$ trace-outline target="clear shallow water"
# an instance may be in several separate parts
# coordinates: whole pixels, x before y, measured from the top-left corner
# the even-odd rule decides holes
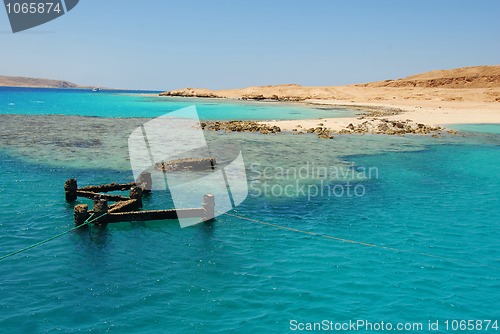
[[[500,133],[480,133],[436,139],[427,137],[339,136],[332,140],[318,140],[315,136],[284,135],[230,134],[206,132],[209,145],[221,145],[229,160],[241,148],[247,163],[251,196],[233,213],[301,230],[392,247],[406,251],[399,252],[347,243],[275,228],[223,215],[213,224],[180,229],[175,222],[124,223],[111,226],[105,231],[90,230],[75,232],[35,249],[0,262],[0,327],[4,332],[61,333],[86,332],[141,333],[160,332],[175,333],[208,332],[223,333],[288,332],[290,319],[305,321],[364,319],[372,321],[409,321],[425,323],[429,320],[498,318],[500,261],[499,222]],[[68,178],[77,177],[81,184],[131,180],[126,153],[126,135],[145,119],[117,119],[53,116],[1,116],[0,136],[0,254],[5,254],[72,228],[72,206],[64,202],[63,182]],[[351,169],[377,168],[378,173],[370,178],[347,178],[352,184],[364,186],[365,196],[267,196],[257,193],[265,184],[284,186],[294,183],[296,179],[259,176],[264,171],[305,167],[308,163],[317,166]],[[326,190],[345,185],[346,180],[308,175],[300,181]],[[157,192],[145,200],[145,206],[152,208],[170,207],[169,193]]]
[[[116,91],[94,93],[88,90],[34,89],[0,87],[0,114],[49,115],[55,114],[103,117],[157,117],[170,112],[196,104],[200,119],[207,120],[286,120],[333,117],[347,117],[360,113],[353,110],[305,106],[293,104],[286,105],[266,102],[246,102],[211,99],[173,98],[120,93]]]
[[[468,132],[473,134],[476,133],[485,133],[496,134],[500,133],[500,124],[461,124],[457,125],[452,125],[449,127],[463,132]]]

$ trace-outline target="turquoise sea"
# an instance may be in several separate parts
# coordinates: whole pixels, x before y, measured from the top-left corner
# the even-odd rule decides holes
[[[50,89],[6,88],[0,87],[0,105],[2,114],[47,115],[76,115],[85,116],[118,118],[131,117],[157,117],[169,112],[193,105],[193,100],[188,98],[164,97],[160,100],[155,95],[159,92],[149,92],[149,94],[142,94],[126,91],[114,91],[94,93],[89,90],[70,90]],[[221,103],[216,99],[196,99],[196,107],[201,118],[208,120],[232,120],[237,119],[250,120],[297,119],[331,117],[343,117],[356,114],[356,112],[338,109],[315,107],[308,108],[294,104],[285,105],[276,103],[248,102],[236,101]],[[237,114],[233,110],[238,110]]]
[[[440,137],[353,135],[323,141],[312,135],[227,133],[205,132],[208,145],[220,146],[230,160],[240,149],[245,159],[250,195],[237,209],[218,217],[215,222],[181,229],[175,221],[113,224],[105,230],[78,230],[0,262],[0,333],[288,333],[307,323],[327,321],[340,324],[354,321],[422,324],[423,328],[397,332],[416,333],[495,333],[494,320],[500,322],[500,125],[456,126],[460,134]],[[190,105],[196,105],[203,119],[301,119],[352,115],[354,111],[317,109],[305,106],[180,99],[159,99],[136,94],[90,93],[86,91],[1,88],[0,99],[0,257],[73,228],[73,205],[64,203],[63,181],[76,176],[80,185],[132,181],[127,148],[127,135],[148,119]],[[169,192],[156,192],[144,199],[147,208],[171,207]],[[483,330],[446,330],[446,320],[451,326],[454,320],[483,320]],[[428,330],[429,321],[440,324],[437,331]],[[375,332],[360,327],[358,333]],[[486,319],[493,321],[485,332]]]

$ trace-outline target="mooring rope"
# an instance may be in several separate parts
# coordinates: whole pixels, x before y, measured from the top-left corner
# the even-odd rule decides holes
[[[442,256],[430,253],[413,251],[372,243],[365,242],[349,239],[334,236],[315,232],[298,229],[247,217],[226,212],[217,211],[218,213],[267,226],[312,236],[324,238],[329,240],[333,240],[372,248],[377,248],[394,252],[412,254],[444,260],[452,262],[459,262],[470,265],[495,268],[496,269],[500,269],[500,267],[466,260],[462,259]],[[0,257],[0,261],[44,244],[65,235],[82,227],[91,224],[109,213],[105,213],[93,219],[94,213],[82,224],[64,232],[42,241]]]
[[[109,213],[105,213],[94,219],[92,219],[94,215],[93,213],[84,223],[64,232],[42,241],[21,249],[5,255],[0,257],[0,261],[31,249],[42,245],[60,237],[65,235],[82,227],[90,224],[96,221],[104,216],[108,214]]]
[[[289,231],[323,238],[362,246],[381,249],[401,253],[405,253],[423,256],[454,262],[459,262],[470,265],[494,268],[496,269],[500,269],[500,267],[492,265],[475,262],[462,259],[442,256],[430,253],[407,250],[378,244],[365,242],[342,238],[330,235],[309,231],[299,229],[259,220],[225,212],[217,211],[221,214],[268,226]]]

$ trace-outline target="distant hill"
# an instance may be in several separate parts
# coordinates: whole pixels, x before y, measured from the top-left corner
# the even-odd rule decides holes
[[[390,101],[425,100],[452,101],[500,102],[500,65],[494,66],[478,66],[466,67],[448,70],[438,70],[410,76],[402,79],[381,81],[368,83],[342,86],[302,86],[293,84],[270,86],[257,86],[237,89],[213,90],[202,88],[187,88],[169,91],[159,94],[163,96],[198,97],[213,98],[226,98],[248,100],[301,101],[308,100],[342,100],[351,103],[357,102]]]
[[[59,80],[55,80],[38,78],[20,77],[4,76],[0,76],[0,86],[23,87],[51,88],[86,88],[88,87],[83,87],[71,82]]]
[[[405,78],[394,80],[388,80],[356,85],[363,87],[412,87],[435,88],[485,88],[500,87],[500,65],[494,66],[475,66],[465,67],[447,70],[437,70],[409,76]]]

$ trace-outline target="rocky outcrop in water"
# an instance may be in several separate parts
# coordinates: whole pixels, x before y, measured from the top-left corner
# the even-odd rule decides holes
[[[214,169],[216,165],[216,159],[212,157],[210,158],[189,158],[174,160],[167,162],[161,162],[155,164],[155,169],[161,171],[165,172],[180,171],[187,171],[185,170],[194,171],[200,171]]]
[[[364,133],[393,135],[414,134],[419,134],[424,135],[442,130],[442,127],[436,127],[414,122],[410,120],[402,121],[392,121],[385,119],[374,119],[370,120],[367,120],[358,125],[349,124],[346,128],[339,131],[339,134]]]
[[[261,134],[275,134],[281,132],[281,128],[277,126],[272,126],[251,121],[212,121],[208,122],[201,122],[201,126],[203,130],[215,131],[238,132],[258,132]],[[319,127],[306,130],[308,134],[309,133],[315,133],[319,138],[326,139],[333,139],[332,131],[325,127]]]
[[[363,121],[362,123],[356,124],[351,123],[339,131],[334,131],[324,127],[318,127],[301,130],[297,129],[293,129],[293,132],[300,134],[308,133],[313,134],[317,134],[319,138],[332,139],[334,134],[373,134],[396,135],[414,134],[419,135],[426,135],[430,134],[437,135],[446,129],[438,126],[436,127],[414,122],[411,120],[399,121],[393,121],[385,119],[378,119],[374,118],[372,119]],[[451,130],[446,131],[451,134],[456,134],[456,131]]]
[[[262,134],[269,134],[280,133],[281,129],[277,126],[269,126],[265,124],[261,124],[253,121],[208,121],[200,123],[203,130],[215,131],[238,132],[259,132]]]
[[[334,132],[325,127],[321,126],[318,126],[320,127],[305,129],[304,131],[307,133],[311,134],[315,134],[319,137],[317,138],[326,139],[332,139],[334,138],[333,133]],[[297,132],[298,134],[302,134],[305,132],[299,131],[301,132]],[[297,129],[293,129],[294,132],[299,130],[297,130]]]
[[[410,120],[402,121],[390,121],[386,119],[371,119],[355,125],[351,123],[345,128],[339,131],[334,131],[324,126],[320,126],[301,130],[295,129],[292,131],[298,134],[316,134],[319,138],[326,139],[333,139],[335,134],[381,134],[392,135],[415,134],[425,135],[444,130],[442,127],[436,127],[414,122]],[[270,126],[251,121],[211,121],[209,122],[202,122],[201,126],[203,130],[215,131],[238,132],[258,132],[265,134],[279,133],[282,130],[277,126]]]
[[[184,89],[168,91],[159,94],[159,96],[174,97],[185,97],[208,98],[227,98],[227,96],[220,94],[215,91],[211,91],[207,89],[199,89],[188,88]],[[310,96],[280,95],[274,94],[243,94],[235,99],[242,100],[246,100],[261,101],[265,100],[269,101],[292,102],[298,102],[313,98]]]
[[[325,127],[323,123],[318,123],[319,127],[304,128],[300,125],[298,125],[291,131],[295,134],[316,134],[319,138],[326,139],[333,139],[336,134],[342,135],[347,134],[372,134],[395,135],[404,135],[408,134],[421,135],[431,135],[434,137],[438,137],[444,132],[451,134],[457,134],[456,130],[448,130],[438,126],[433,126],[415,122],[411,120],[392,120],[375,118],[367,119],[364,117],[360,117],[357,122],[354,121],[343,128],[339,130],[335,130]]]
[[[240,99],[243,100],[254,100],[258,101],[267,100],[273,101],[288,102],[297,102],[304,101],[311,98],[311,96],[307,96],[303,97],[299,96],[290,96],[286,95],[282,96],[279,96],[275,94],[267,96],[266,95],[258,94],[245,94],[247,95],[242,95]]]
[[[351,123],[345,128],[339,131],[334,131],[324,126],[300,130],[294,128],[293,132],[299,134],[307,133],[316,135],[322,139],[334,139],[334,134],[378,134],[393,135],[416,134],[425,135],[444,130],[440,127],[435,127],[414,122],[410,120],[402,121],[392,121],[385,119],[376,119],[374,118],[355,125]],[[262,134],[269,134],[280,133],[281,129],[277,126],[271,126],[251,121],[211,121],[207,122],[201,122],[201,126],[203,130],[215,131],[238,132],[258,132]]]
[[[221,95],[215,94],[215,93],[205,89],[197,89],[188,88],[184,89],[176,90],[164,92],[159,94],[159,96],[176,97],[188,97],[209,98],[224,98],[226,97]]]

